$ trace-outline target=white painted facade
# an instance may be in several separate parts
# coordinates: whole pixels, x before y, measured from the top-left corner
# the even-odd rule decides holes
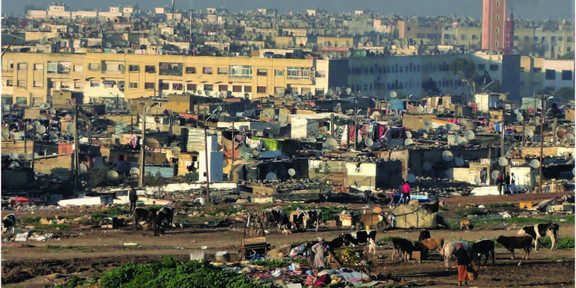
[[[208,143],[207,147],[208,151],[208,159],[206,159],[206,153],[203,151],[199,151],[199,182],[206,182],[206,161],[208,161],[208,165],[209,177],[210,182],[223,182],[223,168],[224,156],[223,152],[218,151],[218,137],[215,135],[208,135],[207,137]]]
[[[557,90],[564,87],[571,88],[575,88],[574,82],[574,78],[575,64],[574,60],[544,60],[543,66],[542,73],[544,73],[544,88],[548,88],[550,89]]]

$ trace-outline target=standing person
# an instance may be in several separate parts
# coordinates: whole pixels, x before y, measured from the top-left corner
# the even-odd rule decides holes
[[[461,243],[457,243],[457,250],[456,254],[458,265],[458,286],[462,286],[462,281],[464,281],[464,285],[468,285],[467,280],[468,282],[468,277],[467,268],[470,263],[470,260],[468,254],[464,248],[463,250],[463,244]]]
[[[410,192],[411,188],[408,182],[406,181],[402,187],[403,197],[404,198],[402,198],[405,205],[410,201]]]
[[[130,208],[130,212],[132,212],[134,211],[136,207],[136,203],[138,199],[138,197],[136,191],[132,185],[129,194]]]
[[[511,194],[515,194],[516,193],[515,191],[516,187],[515,182],[516,182],[516,178],[514,174],[515,173],[511,173],[511,177],[510,192]]]
[[[311,247],[312,252],[315,253],[314,260],[314,267],[317,268],[321,269],[325,268],[326,264],[326,255],[328,252],[328,247],[325,243],[324,239],[322,238],[318,238],[319,242]]]
[[[510,173],[508,172],[506,172],[506,176],[504,177],[505,185],[505,194],[510,194],[511,178]]]
[[[496,181],[498,189],[499,195],[502,196],[502,192],[504,179],[502,173],[500,173],[500,175],[499,173]]]
[[[486,184],[487,176],[487,168],[484,167],[481,171],[480,174],[480,180],[482,185],[486,185],[487,183]]]

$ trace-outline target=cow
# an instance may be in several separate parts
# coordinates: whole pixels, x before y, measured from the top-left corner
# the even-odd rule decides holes
[[[559,229],[559,225],[556,222],[541,224],[536,224],[533,226],[526,226],[522,228],[518,231],[518,235],[528,235],[532,237],[534,242],[536,252],[538,249],[538,240],[541,238],[550,237],[552,244],[550,250],[553,250],[555,246],[557,237],[557,233]]]
[[[273,209],[266,209],[262,211],[262,213],[263,223],[266,228],[269,228],[273,226],[276,226],[280,232],[284,227],[284,230],[287,226],[288,228],[289,220],[289,219],[287,215],[284,210],[275,208]]]
[[[3,225],[2,231],[5,232],[9,230],[11,227],[11,233],[14,233],[15,231],[15,226],[17,222],[17,218],[15,214],[10,214],[6,216],[5,216],[2,221],[2,227]]]
[[[422,257],[421,255],[422,260],[426,260],[429,252],[438,249],[442,249],[444,243],[444,239],[432,238],[427,238],[419,241],[416,246],[422,253]]]
[[[345,233],[341,234],[338,238],[342,238],[341,243],[343,244],[338,247],[349,246],[353,247],[358,246],[363,246],[369,244],[369,238],[375,242],[377,231],[375,230],[367,230],[365,231],[359,231],[351,233]],[[339,244],[340,240],[338,240],[333,244]]]
[[[421,204],[421,207],[430,213],[435,213],[439,211],[439,207],[442,206],[444,206],[444,201],[439,201],[437,200],[431,203],[425,203]]]
[[[431,235],[429,231],[427,230],[422,230],[419,235],[419,241],[421,241],[425,239],[431,238]]]
[[[146,223],[150,223],[149,220],[150,214],[148,210],[144,208],[136,208],[133,213],[134,223],[134,230],[137,230],[139,226],[139,222],[144,221],[148,222]]]
[[[291,225],[291,228],[300,231],[305,231],[309,225],[314,225],[316,233],[318,230],[320,219],[320,210],[301,210],[299,209],[290,213],[289,221]]]
[[[174,212],[174,208],[165,206],[166,207],[164,207],[158,211],[157,215],[162,221],[159,222],[159,225],[163,226],[163,228],[168,227],[172,227],[173,218]]]
[[[456,245],[458,243],[462,243],[463,247],[463,248],[467,253],[470,259],[474,259],[471,246],[467,243],[462,241],[455,241],[453,242],[445,242],[441,250],[440,249],[440,254],[443,256],[445,267],[449,267],[450,261],[453,258],[455,258],[457,250]]]
[[[512,253],[512,259],[515,259],[514,253],[514,249],[523,249],[523,258],[528,259],[530,252],[530,248],[533,241],[532,237],[528,235],[522,236],[499,236],[496,241],[501,244]]]
[[[492,257],[492,266],[496,265],[495,264],[495,249],[494,251],[495,246],[494,241],[491,239],[482,239],[484,240],[479,240],[472,244],[472,250],[477,260],[477,264],[480,265],[481,259],[483,254],[486,257],[483,265],[485,266],[490,256]]]
[[[392,241],[394,249],[391,256],[392,260],[394,259],[395,253],[397,253],[400,257],[402,262],[404,262],[410,259],[414,250],[416,250],[413,244],[409,240],[402,238],[393,238]]]

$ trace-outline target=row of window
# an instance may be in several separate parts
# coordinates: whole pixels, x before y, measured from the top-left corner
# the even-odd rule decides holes
[[[159,87],[163,90],[188,91],[197,91],[199,87],[198,88],[198,84],[166,83],[161,83]],[[214,91],[214,88],[218,88],[218,91],[228,91],[228,85],[223,85],[203,84],[200,88],[205,91]],[[232,92],[246,92],[250,93],[253,91],[252,86],[232,85]],[[145,89],[155,89],[155,86],[153,82],[147,82],[143,84]],[[257,93],[267,93],[267,86],[257,86]],[[129,88],[133,89],[137,89],[139,87],[138,82],[129,82]]]
[[[184,71],[185,74],[198,74],[196,67],[188,66],[184,68],[182,63],[167,63],[163,62],[159,64],[159,74],[163,76],[182,76]],[[249,65],[229,65],[229,68],[219,67],[215,70],[218,75],[224,75],[228,74],[230,78],[251,78],[253,74],[253,68]],[[311,67],[287,67],[286,72],[289,79],[306,79],[311,77]],[[211,75],[215,72],[213,67],[202,67],[202,74]],[[268,69],[256,69],[256,76],[268,76]],[[128,72],[140,72],[140,65],[129,65]],[[156,73],[156,66],[146,65],[145,70],[146,73]],[[284,70],[276,69],[274,71],[274,76],[284,76]]]
[[[358,84],[352,84],[351,89],[355,91],[369,91],[385,89],[391,90],[398,89],[410,89],[415,88],[422,87],[423,83],[419,81],[400,82],[397,81],[393,82],[389,82],[385,84],[378,83],[362,84],[364,85]],[[444,88],[459,87],[463,86],[463,82],[456,80],[440,80],[438,81],[434,81],[435,85],[440,88]]]
[[[565,81],[569,81],[572,80],[573,76],[572,78],[573,71],[569,70],[562,70],[561,73],[561,79]],[[556,70],[546,69],[545,72],[545,79],[548,80],[556,80]]]
[[[498,71],[499,69],[499,65],[495,64],[490,64],[489,67],[490,71]],[[481,71],[485,71],[486,69],[486,64],[477,64],[477,69]]]
[[[394,73],[419,73],[421,70],[421,66],[410,63],[409,65],[397,65],[399,64],[388,66],[376,66],[376,65],[369,67],[353,67],[348,69],[348,73],[351,75],[369,74],[373,74],[377,73],[379,74]],[[422,65],[423,72],[449,71],[450,67],[448,63]]]

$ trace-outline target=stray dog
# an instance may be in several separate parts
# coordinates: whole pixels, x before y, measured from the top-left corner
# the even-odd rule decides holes
[[[461,220],[460,223],[460,229],[463,230],[464,226],[465,226],[467,230],[471,229],[471,224],[470,220]]]
[[[286,229],[286,228],[282,230],[282,234],[286,235],[291,234],[292,234],[292,231],[290,229]]]

